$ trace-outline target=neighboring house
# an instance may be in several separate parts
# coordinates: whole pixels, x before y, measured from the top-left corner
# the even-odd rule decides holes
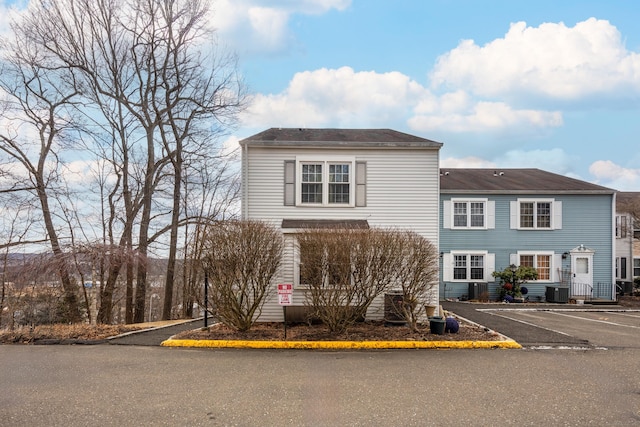
[[[413,230],[438,245],[439,226],[438,221],[439,152],[442,143],[387,129],[287,129],[273,128],[240,141],[242,152],[242,219],[268,221],[282,231],[285,245],[284,258],[278,282],[294,284],[293,305],[302,308],[305,300],[305,284],[300,282],[299,265],[301,256],[296,240],[296,234],[308,227],[389,227]],[[275,295],[265,305],[260,321],[283,321],[283,312]],[[377,301],[369,310],[367,318],[383,318],[382,301]]]
[[[616,226],[615,230],[616,240],[616,279],[622,287],[622,291],[626,293],[630,292],[630,284],[636,278],[640,277],[640,229],[634,223],[634,213],[637,217],[640,206],[640,192],[618,192],[616,199]]]
[[[510,266],[526,265],[538,269],[538,280],[527,283],[529,301],[540,301],[548,297],[559,302],[572,297],[578,299],[600,298],[615,300],[614,250],[615,190],[536,169],[442,169],[440,176],[441,223],[440,246],[442,260],[440,298],[483,298],[498,299],[498,284],[491,272],[501,271]]]

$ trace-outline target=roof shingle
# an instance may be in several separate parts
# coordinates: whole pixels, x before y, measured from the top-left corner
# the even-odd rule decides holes
[[[239,141],[241,145],[288,146],[325,146],[329,147],[344,146],[371,146],[440,148],[442,143],[389,129],[320,129],[298,128],[272,128]]]
[[[463,193],[467,192],[498,193],[510,192],[531,193],[589,193],[614,194],[614,190],[584,181],[537,169],[532,168],[528,169],[440,169],[440,187],[441,193]]]

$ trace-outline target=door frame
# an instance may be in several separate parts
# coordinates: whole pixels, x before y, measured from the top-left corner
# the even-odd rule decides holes
[[[575,295],[584,297],[589,296],[589,297],[593,296],[593,257],[596,251],[583,245],[580,245],[570,251],[571,261],[571,295]],[[583,258],[587,260],[587,272],[578,277],[576,272],[577,260]],[[586,290],[584,285],[588,285]],[[579,278],[581,280],[575,280]]]

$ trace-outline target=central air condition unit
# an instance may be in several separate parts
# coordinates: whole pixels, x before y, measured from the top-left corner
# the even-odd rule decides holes
[[[547,302],[554,303],[568,303],[569,299],[569,287],[562,287],[546,286],[546,292],[545,296]]]
[[[488,298],[488,287],[487,283],[478,283],[474,282],[468,284],[468,296],[469,300],[474,300]]]

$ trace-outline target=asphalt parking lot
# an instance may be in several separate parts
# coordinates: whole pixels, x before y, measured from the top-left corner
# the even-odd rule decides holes
[[[543,348],[547,347],[558,348],[564,347],[579,348],[626,348],[635,349],[640,348],[640,309],[626,309],[618,306],[560,305],[551,304],[531,306],[523,306],[499,304],[477,304],[450,302],[444,302],[443,307],[452,312],[510,337],[525,347],[532,348]]]

